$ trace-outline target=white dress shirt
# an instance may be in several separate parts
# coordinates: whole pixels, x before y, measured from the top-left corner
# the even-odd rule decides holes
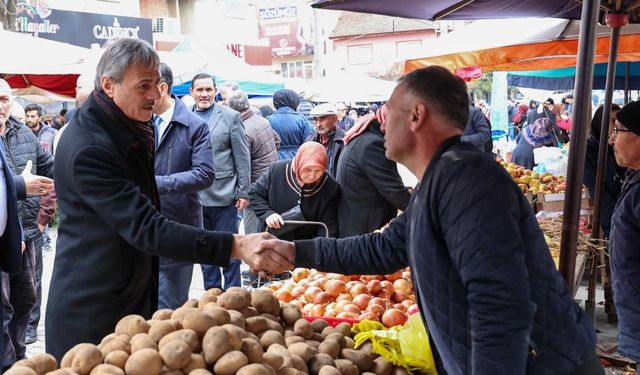
[[[161,139],[164,133],[168,127],[170,123],[174,113],[175,107],[175,101],[172,97],[171,102],[171,106],[163,113],[159,115],[162,120],[159,130],[158,139]]]

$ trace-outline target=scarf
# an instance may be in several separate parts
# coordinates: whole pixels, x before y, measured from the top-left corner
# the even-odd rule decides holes
[[[295,91],[288,89],[284,89],[278,91],[274,93],[273,98],[274,108],[278,109],[282,107],[288,107],[296,111],[298,106],[300,103],[300,97]]]
[[[316,166],[326,169],[328,162],[328,156],[325,148],[321,143],[309,141],[302,144],[298,150],[292,162],[292,169],[299,186],[304,186],[304,182],[299,177],[304,168]]]
[[[526,114],[529,108],[526,104],[520,104],[518,108],[518,112],[513,116],[512,121],[515,124],[520,124],[525,121],[523,120],[526,118]]]
[[[388,108],[386,104],[385,104],[377,110],[375,114],[370,114],[363,116],[359,118],[355,125],[345,134],[344,139],[344,144],[347,145],[350,141],[358,136],[364,132],[369,126],[373,121],[378,121],[381,125],[385,125],[387,120],[388,112]]]
[[[541,118],[533,122],[533,124],[527,126],[524,130],[523,136],[526,142],[536,148],[544,146],[548,144],[553,144],[554,140],[551,134],[552,125],[551,121],[547,118]]]

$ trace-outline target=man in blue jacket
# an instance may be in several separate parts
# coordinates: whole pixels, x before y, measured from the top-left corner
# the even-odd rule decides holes
[[[465,83],[446,69],[434,66],[412,71],[399,83],[388,102],[389,112],[385,127],[386,157],[408,167],[420,180],[406,211],[383,232],[335,240],[323,238],[292,243],[276,240],[262,241],[260,251],[274,250],[303,267],[347,274],[389,274],[410,264],[418,304],[430,338],[438,371],[449,375],[544,374],[598,375],[605,374],[595,353],[595,335],[593,324],[574,301],[563,279],[557,271],[531,207],[509,175],[493,159],[470,144],[460,140],[469,114]]]
[[[624,106],[616,115],[616,119],[610,141],[613,146],[614,154],[617,164],[628,169],[627,178],[616,204],[612,218],[610,252],[614,299],[619,320],[618,329],[618,352],[623,355],[635,361],[640,363],[640,253],[638,245],[640,241],[640,101],[635,101]]]
[[[183,102],[171,94],[173,83],[173,74],[169,66],[161,62],[160,67],[161,80],[159,86],[161,97],[154,106],[154,119],[156,144],[155,165],[155,178],[160,198],[160,211],[166,217],[177,222],[203,229],[203,217],[202,206],[198,197],[198,192],[211,186],[214,179],[214,162],[207,123],[190,111]],[[194,263],[178,261],[162,257],[160,262],[158,308],[176,309],[187,301]]]

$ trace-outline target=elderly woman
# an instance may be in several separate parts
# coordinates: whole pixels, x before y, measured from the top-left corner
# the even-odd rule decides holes
[[[279,238],[288,240],[313,238],[324,234],[324,229],[308,225],[304,226],[283,225],[285,220],[301,220],[322,222],[327,225],[330,237],[335,237],[337,230],[337,210],[339,186],[335,179],[325,172],[328,161],[326,150],[319,142],[306,142],[299,149],[294,159],[276,162],[271,165],[267,173],[263,174],[253,185],[249,194],[250,203],[258,218],[274,231]]]
[[[300,101],[300,97],[294,90],[284,89],[274,93],[273,102],[276,111],[267,118],[273,128],[280,138],[281,142],[278,154],[280,160],[292,159],[300,146],[313,131],[311,125],[304,116],[296,111]]]
[[[557,140],[553,133],[551,121],[547,118],[539,118],[534,123],[525,127],[519,137],[517,145],[512,152],[512,162],[516,164],[531,170],[535,167],[534,156],[534,149],[545,146],[553,146],[557,144]]]

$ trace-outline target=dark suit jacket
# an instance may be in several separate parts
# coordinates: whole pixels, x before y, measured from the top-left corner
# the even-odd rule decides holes
[[[115,123],[97,103],[95,91],[74,117],[74,124],[65,131],[56,158],[56,185],[60,214],[59,235],[46,315],[46,350],[60,360],[68,349],[80,342],[99,343],[102,338],[113,330],[119,319],[128,314],[139,314],[148,319],[157,308],[158,278],[158,256],[197,263],[211,264],[224,267],[228,265],[233,237],[230,233],[215,233],[170,221],[159,213],[152,203],[157,199],[153,158],[149,158],[142,142],[131,130],[132,126]]]

